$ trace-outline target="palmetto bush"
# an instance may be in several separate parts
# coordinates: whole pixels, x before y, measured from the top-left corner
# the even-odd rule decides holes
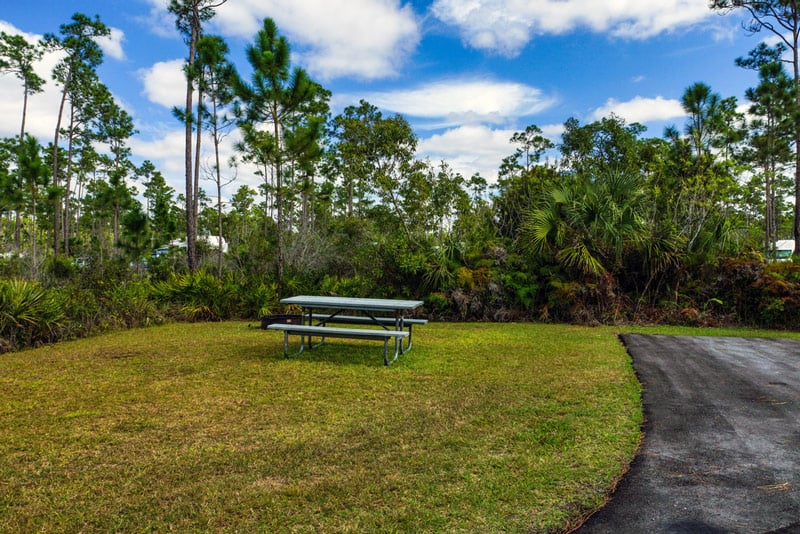
[[[250,284],[241,283],[237,284],[232,278],[227,284],[236,286],[235,293],[238,295],[239,305],[238,315],[243,318],[259,318],[272,312],[276,305],[278,300],[277,283],[270,283],[258,282]]]
[[[74,283],[68,283],[63,286],[50,291],[57,291],[59,301],[64,303],[64,309],[66,325],[62,333],[63,338],[83,337],[88,335],[106,330],[110,328],[107,310],[98,294],[101,292],[96,288],[83,287],[84,282],[82,278]]]
[[[199,272],[194,274],[184,274],[174,275],[167,280],[156,283],[154,287],[154,297],[159,301],[166,304],[172,308],[172,312],[178,319],[197,320],[221,320],[228,319],[234,316],[239,304],[236,287],[233,283],[228,283],[207,272]]]
[[[540,205],[533,207],[526,213],[518,240],[522,247],[535,253],[551,257],[577,279],[587,276],[600,277],[608,273],[618,274],[627,251],[640,248],[645,241],[648,233],[644,215],[645,207],[642,184],[638,175],[611,172],[600,176],[582,177],[553,187],[544,195]]]
[[[142,281],[125,281],[114,285],[108,292],[106,306],[108,310],[107,316],[109,321],[113,322],[112,326],[125,327],[130,328],[162,323],[164,319],[155,301],[150,298],[152,289],[149,283]]]
[[[29,346],[56,340],[66,323],[62,304],[56,297],[37,282],[18,279],[0,281],[0,339],[0,352],[10,350],[24,346]]]

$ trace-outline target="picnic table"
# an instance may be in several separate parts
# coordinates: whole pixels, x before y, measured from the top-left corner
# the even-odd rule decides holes
[[[302,311],[301,324],[269,324],[266,329],[284,331],[284,355],[289,357],[288,342],[289,335],[300,336],[300,349],[294,355],[300,354],[305,348],[307,342],[309,348],[313,348],[312,337],[319,337],[323,343],[326,337],[379,340],[384,342],[384,364],[388,365],[395,361],[397,357],[412,348],[412,325],[426,324],[427,320],[407,318],[407,314],[423,305],[423,301],[413,300],[361,298],[303,295],[281,299],[280,304],[300,307]],[[331,324],[342,324],[366,326],[377,326],[381,328],[348,328],[327,326]],[[392,338],[395,344],[395,353],[390,361],[388,353],[388,343]],[[344,312],[358,314],[345,316]]]

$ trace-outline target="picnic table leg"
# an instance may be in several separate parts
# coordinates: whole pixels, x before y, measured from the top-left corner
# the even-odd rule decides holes
[[[332,320],[335,316],[339,314],[342,310],[338,310],[327,318],[324,318],[317,323],[317,326],[326,326],[328,321]],[[303,324],[313,325],[313,309],[308,307],[307,324],[304,316]],[[308,335],[308,343],[309,349],[316,347],[314,346],[311,335]],[[316,346],[321,346],[325,341],[325,337],[321,336],[320,342]]]
[[[390,361],[388,358],[388,338],[384,339],[384,364],[388,366],[396,360],[401,353],[401,341],[399,337],[395,336],[395,352],[393,357]]]
[[[402,339],[400,340],[399,347],[399,354],[403,354],[411,350],[412,344],[412,329],[413,325],[409,323],[409,334],[407,343],[404,349]],[[395,316],[395,330],[399,332],[403,332],[405,327],[404,315],[398,312]]]
[[[289,332],[286,330],[284,330],[284,354],[285,358],[290,357],[288,348],[289,342]],[[300,354],[304,351],[305,345],[304,335],[300,336],[300,346],[298,352],[291,355],[292,356],[296,356]]]
[[[402,320],[402,316],[400,312],[396,310],[395,315],[395,323],[394,327],[395,331],[402,332],[403,330]],[[396,338],[396,352],[400,353],[404,352],[403,349],[403,342],[401,338]]]
[[[308,325],[312,325],[312,316],[313,310],[312,308],[308,308],[308,319],[307,323]],[[309,348],[313,348],[312,339],[310,335],[309,334],[308,339]],[[304,336],[301,336],[302,339],[305,339]]]

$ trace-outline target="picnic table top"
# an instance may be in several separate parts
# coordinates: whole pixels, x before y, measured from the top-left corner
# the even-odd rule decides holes
[[[300,295],[282,299],[280,304],[295,305],[307,308],[314,308],[360,310],[371,311],[407,311],[415,309],[424,305],[423,301],[413,300],[389,299],[361,298],[326,296]]]

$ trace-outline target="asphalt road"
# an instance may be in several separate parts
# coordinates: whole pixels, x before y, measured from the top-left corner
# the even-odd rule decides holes
[[[607,505],[595,514],[576,532],[583,533],[800,533],[800,340],[628,335],[622,337],[631,355],[636,372],[642,384],[645,413],[644,439],[639,453]]]

